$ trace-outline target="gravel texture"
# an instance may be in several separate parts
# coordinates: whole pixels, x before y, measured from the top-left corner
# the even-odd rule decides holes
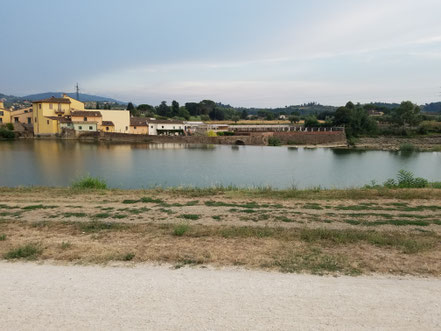
[[[2,330],[53,330],[57,329],[74,330],[93,329],[98,330],[125,329],[162,330],[283,330],[306,329],[381,329],[418,330],[441,329],[441,280],[433,278],[363,277],[326,277],[262,272],[237,269],[183,268],[175,270],[167,266],[138,265],[134,266],[64,266],[45,264],[0,262],[0,323]]]

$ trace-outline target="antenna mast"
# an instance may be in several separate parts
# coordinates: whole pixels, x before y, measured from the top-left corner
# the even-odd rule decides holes
[[[77,82],[75,87],[76,91],[76,99],[79,100],[79,86]]]

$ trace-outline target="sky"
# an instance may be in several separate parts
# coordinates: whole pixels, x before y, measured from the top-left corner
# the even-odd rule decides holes
[[[23,96],[28,94],[52,91],[73,92],[77,81],[82,93],[95,94],[120,100],[157,105],[162,101],[195,102],[208,99],[236,106],[255,107],[274,107],[312,102],[338,106],[348,102],[400,102],[407,99],[420,104],[441,101],[441,0],[184,0],[0,0],[0,93]]]

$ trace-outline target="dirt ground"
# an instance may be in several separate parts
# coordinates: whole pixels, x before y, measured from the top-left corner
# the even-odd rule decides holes
[[[138,265],[134,267],[66,266],[46,264],[0,262],[0,293],[2,300],[0,307],[0,320],[3,330],[78,330],[89,329],[98,330],[121,329],[165,330],[324,330],[334,329],[357,330],[439,330],[441,326],[440,304],[441,284],[440,279],[404,277],[322,277],[307,275],[296,275],[228,268],[183,268],[176,270],[169,266]]]
[[[129,263],[156,262],[173,264],[177,268],[187,265],[242,266],[249,268],[301,273],[352,275],[378,273],[441,276],[441,199],[438,190],[387,192],[322,192],[285,197],[280,193],[250,194],[240,191],[165,191],[161,190],[127,191],[110,190],[83,192],[67,189],[36,189],[0,189],[0,255],[7,260],[27,259],[40,260],[51,260],[83,264],[122,261]],[[367,198],[359,198],[363,193]]]

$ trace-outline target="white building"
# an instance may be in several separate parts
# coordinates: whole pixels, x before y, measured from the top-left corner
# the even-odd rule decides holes
[[[165,120],[149,120],[148,123],[149,128],[148,131],[148,135],[184,135],[185,133],[185,126],[183,121]]]

